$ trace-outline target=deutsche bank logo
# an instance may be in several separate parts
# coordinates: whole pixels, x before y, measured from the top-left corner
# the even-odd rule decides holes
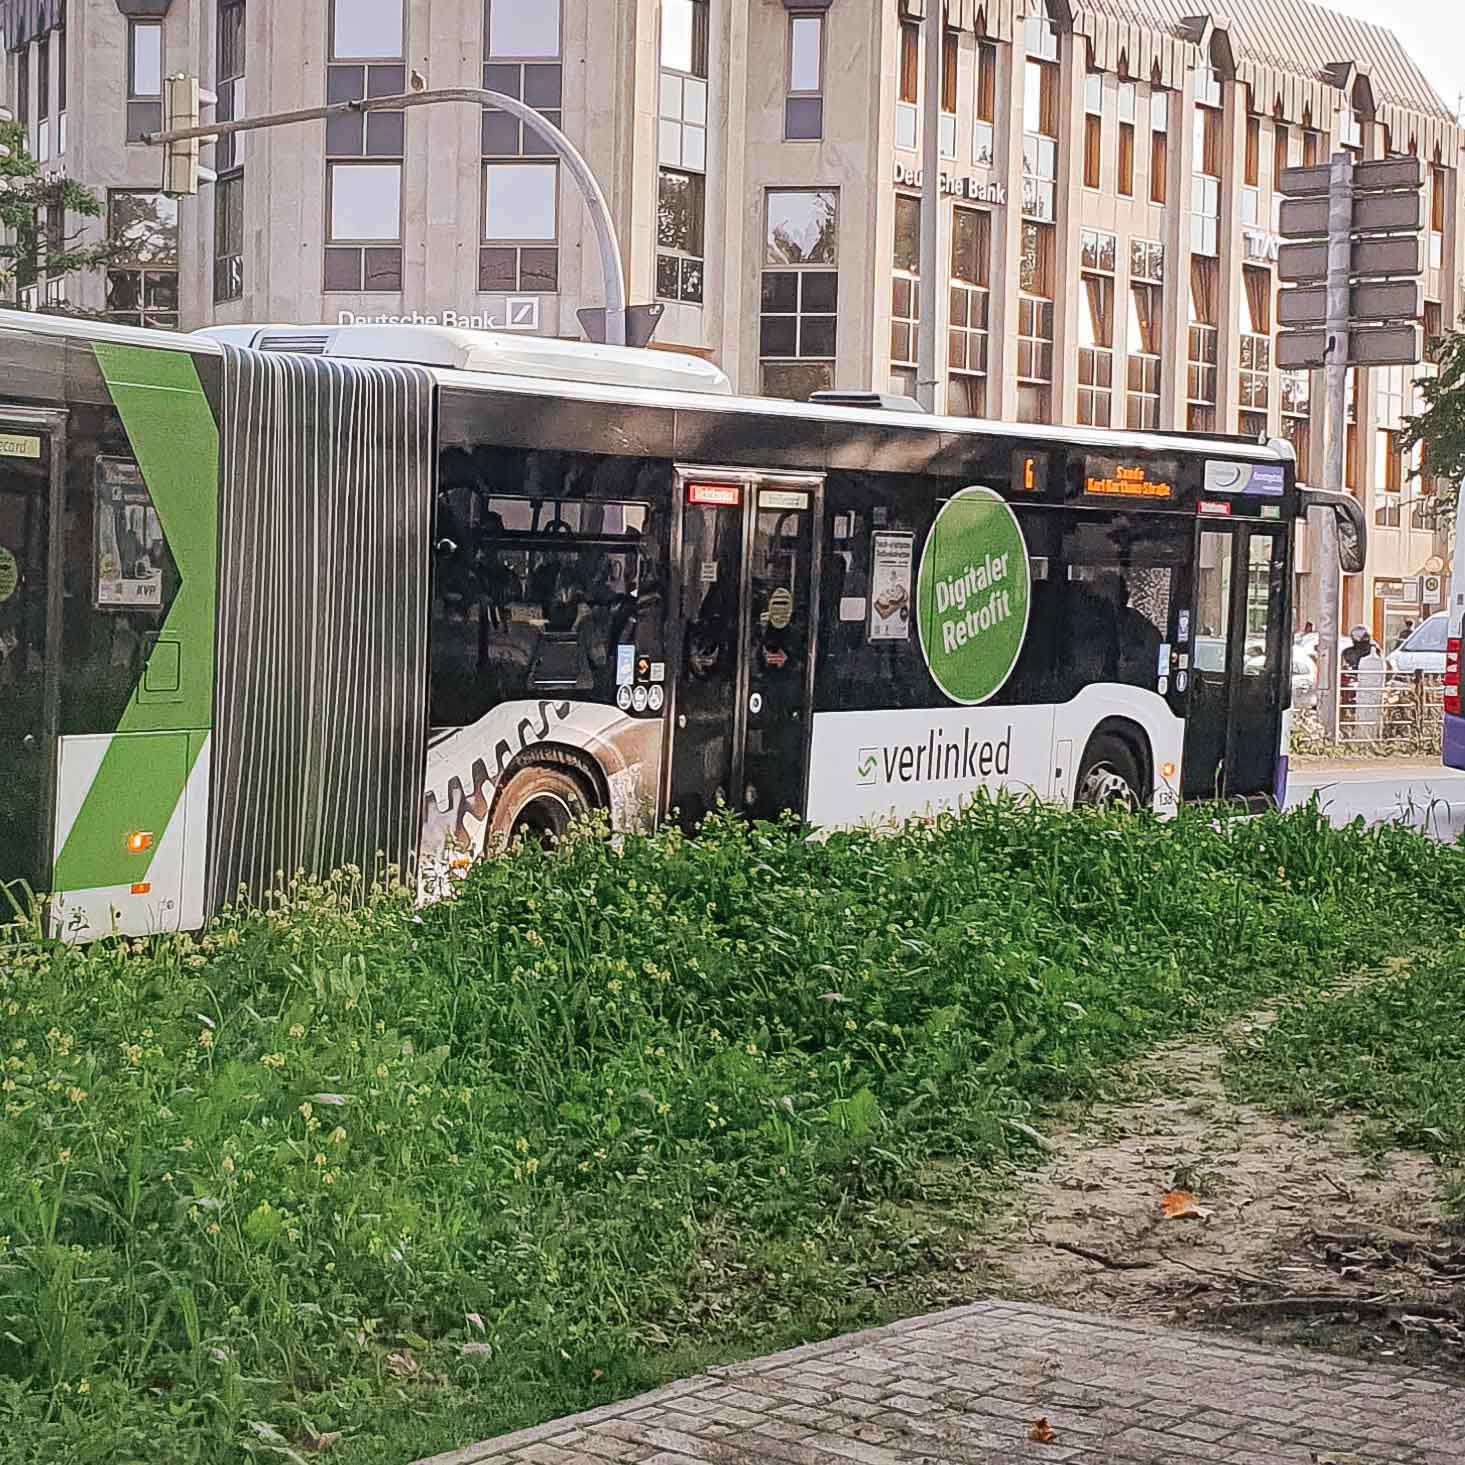
[[[872,747],[859,749],[856,763],[857,785],[866,786],[878,784],[881,759],[881,749]]]

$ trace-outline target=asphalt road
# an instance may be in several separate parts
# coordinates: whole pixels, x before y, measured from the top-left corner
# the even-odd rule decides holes
[[[1455,840],[1465,833],[1465,772],[1444,768],[1435,762],[1412,765],[1392,765],[1385,768],[1294,769],[1288,783],[1288,807],[1303,804],[1316,792],[1332,822],[1342,825],[1360,816],[1368,822],[1403,821],[1436,839]]]

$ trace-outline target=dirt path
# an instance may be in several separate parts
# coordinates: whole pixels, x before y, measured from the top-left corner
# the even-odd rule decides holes
[[[1190,1043],[1163,1047],[1138,1070],[1150,1092],[1133,1102],[1097,1106],[1079,1128],[1055,1134],[1047,1161],[1019,1175],[994,1212],[969,1240],[972,1281],[1001,1295],[1119,1316],[1143,1315],[1237,1327],[1255,1337],[1290,1337],[1385,1358],[1421,1352],[1465,1366],[1465,1333],[1448,1318],[1421,1318],[1396,1303],[1452,1309],[1465,1303],[1465,1246],[1443,1232],[1433,1164],[1419,1154],[1363,1155],[1347,1122],[1308,1126],[1229,1099],[1222,1083],[1222,1044]],[[1160,1198],[1170,1190],[1191,1191],[1204,1215],[1166,1220]],[[1357,1299],[1359,1308],[1282,1304],[1298,1296]],[[1233,1039],[1271,1020],[1262,1012],[1231,1031]]]

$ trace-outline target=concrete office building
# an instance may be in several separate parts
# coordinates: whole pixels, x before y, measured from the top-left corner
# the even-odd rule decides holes
[[[667,305],[655,342],[710,355],[743,391],[798,395],[826,386],[913,391],[916,364],[923,13],[927,0],[0,0],[8,99],[25,117],[36,156],[108,197],[108,225],[125,254],[105,276],[48,282],[42,264],[19,284],[22,301],[57,299],[162,326],[411,316],[578,336],[577,310],[602,304],[599,258],[580,197],[531,132],[505,115],[457,105],[288,127],[204,149],[220,180],[175,205],[157,195],[160,156],[137,140],[159,122],[163,76],[195,71],[229,118],[406,90],[415,72],[430,88],[481,84],[514,93],[558,122],[585,153],[608,195],[626,252],[631,301]],[[1281,374],[1274,365],[1277,170],[1347,147],[1363,158],[1415,151],[1425,163],[1426,331],[1433,336],[1456,321],[1461,273],[1460,128],[1392,34],[1298,0],[1229,0],[1208,15],[1202,0],[948,0],[942,81],[941,410],[1031,420],[1286,434],[1314,482],[1322,469],[1321,376]],[[1386,633],[1428,611],[1419,580],[1440,549],[1395,441],[1418,371],[1359,372],[1352,393],[1348,478],[1375,524],[1371,572],[1347,582],[1345,615]],[[1300,605],[1311,607],[1305,546]]]

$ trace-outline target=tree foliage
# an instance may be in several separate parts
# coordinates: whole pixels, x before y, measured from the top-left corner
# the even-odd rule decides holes
[[[1407,454],[1418,448],[1422,449],[1418,477],[1436,482],[1449,501],[1436,506],[1443,517],[1453,516],[1455,506],[1453,488],[1465,480],[1465,332],[1455,330],[1443,337],[1437,358],[1439,374],[1420,383],[1425,405],[1422,411],[1405,418],[1401,446]]]
[[[91,190],[59,173],[43,175],[35,158],[27,151],[25,129],[17,123],[0,123],[0,142],[10,149],[9,157],[0,157],[0,264],[0,288],[8,292],[15,285],[27,286],[45,277],[50,279],[105,266],[116,252],[111,242],[79,243],[79,233],[67,234],[64,221],[69,215],[91,220],[102,217],[104,204]],[[58,228],[47,227],[54,220],[61,220]]]

